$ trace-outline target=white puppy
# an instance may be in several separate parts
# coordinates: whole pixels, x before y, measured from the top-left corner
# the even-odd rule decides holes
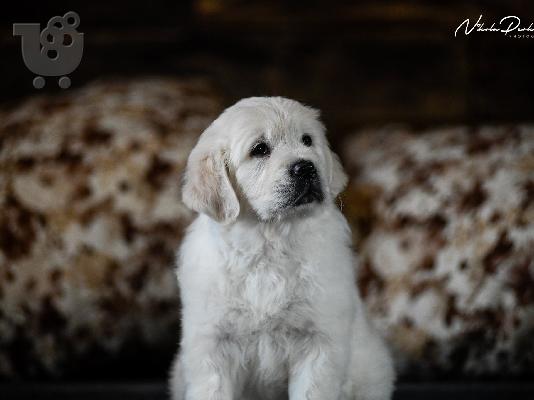
[[[390,357],[380,338],[369,325],[355,283],[355,264],[349,226],[334,201],[348,180],[336,155],[330,150],[317,111],[290,99],[278,98],[246,98],[226,110],[203,133],[188,160],[182,197],[186,205],[200,214],[190,227],[179,252],[178,273],[183,308],[181,349],[171,372],[171,391],[174,400],[290,399],[295,400],[385,400],[391,397],[394,375]]]

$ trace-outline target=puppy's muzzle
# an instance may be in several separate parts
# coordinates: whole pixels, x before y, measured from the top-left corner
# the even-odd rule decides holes
[[[314,164],[312,161],[300,159],[289,166],[289,174],[294,183],[294,189],[290,204],[293,206],[297,206],[310,203],[314,201],[322,202],[323,198],[323,194],[321,188],[319,176]]]

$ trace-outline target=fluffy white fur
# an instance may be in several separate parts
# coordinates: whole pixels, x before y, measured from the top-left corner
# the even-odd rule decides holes
[[[347,179],[337,157],[328,147],[323,126],[318,119],[318,112],[295,101],[282,98],[249,98],[227,109],[202,135],[188,160],[182,197],[186,205],[200,213],[187,232],[178,256],[178,274],[183,308],[181,348],[171,372],[171,393],[174,400],[290,399],[295,400],[389,400],[393,388],[394,372],[389,354],[381,339],[368,323],[355,283],[355,263],[348,224],[336,206],[334,200],[345,185]],[[292,207],[285,199],[293,189],[287,168],[298,159],[310,160],[316,165],[324,200]],[[269,144],[272,153],[265,157],[250,157],[250,150],[259,140]],[[301,142],[304,134],[312,136],[313,144],[308,147]]]

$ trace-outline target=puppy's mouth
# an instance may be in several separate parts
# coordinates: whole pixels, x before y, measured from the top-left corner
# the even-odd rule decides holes
[[[297,183],[294,193],[294,198],[290,202],[290,206],[296,207],[308,204],[315,202],[322,202],[323,198],[323,194],[319,182],[316,180],[311,181],[307,180],[305,181]]]

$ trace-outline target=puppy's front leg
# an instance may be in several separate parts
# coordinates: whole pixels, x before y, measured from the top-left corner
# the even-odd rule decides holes
[[[339,400],[341,395],[341,389],[348,362],[348,356],[338,348],[334,347],[331,343],[313,343],[310,348],[295,359],[291,366],[289,382],[289,400]]]
[[[185,380],[186,380],[185,400],[233,400],[235,395],[235,386],[237,365],[233,361],[231,345],[223,343],[214,335],[200,335],[183,342],[184,353],[183,354]]]

